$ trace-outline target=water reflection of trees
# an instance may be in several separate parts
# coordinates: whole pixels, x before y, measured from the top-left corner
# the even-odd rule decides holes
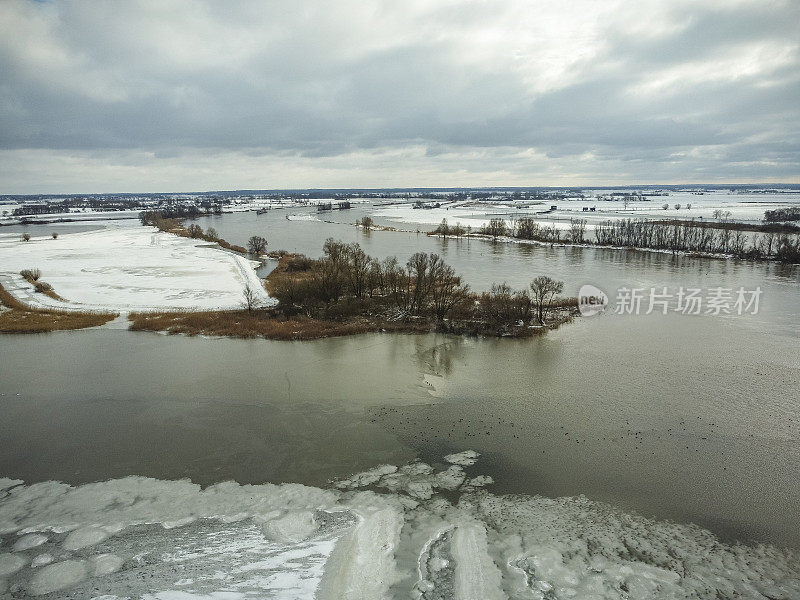
[[[445,341],[440,341],[431,347],[430,342],[430,338],[419,337],[415,339],[416,350],[415,358],[420,369],[424,372],[439,376],[448,376],[452,374],[457,357],[463,354],[464,344],[464,340],[460,338],[450,338]]]

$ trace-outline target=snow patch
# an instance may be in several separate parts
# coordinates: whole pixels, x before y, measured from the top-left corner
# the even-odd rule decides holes
[[[49,539],[46,536],[37,534],[29,534],[21,537],[14,543],[13,550],[16,552],[28,550],[41,545]]]
[[[67,560],[60,562],[51,564],[44,567],[33,576],[28,587],[29,592],[33,595],[40,595],[47,594],[73,586],[87,577],[88,573],[87,567],[85,561],[77,560]]]
[[[22,555],[7,553],[2,553],[0,556],[0,577],[6,577],[18,571],[27,565],[27,559]]]
[[[76,550],[97,544],[109,537],[110,533],[108,529],[101,527],[91,526],[75,530],[70,533],[64,541],[63,544],[64,549],[71,551]]]
[[[123,564],[123,560],[119,557],[113,554],[106,553],[91,557],[89,562],[93,576],[97,577],[107,575],[115,572],[119,570]]]
[[[444,460],[449,463],[456,465],[466,466],[470,466],[475,464],[480,456],[478,452],[472,450],[468,450],[463,452],[451,454],[444,456]]]
[[[281,542],[298,542],[308,538],[317,530],[317,524],[315,520],[314,515],[311,511],[296,511],[268,521],[264,524],[263,529],[265,536],[272,541]]]
[[[157,231],[154,227],[112,227],[107,229],[61,235],[56,239],[44,237],[25,242],[17,238],[0,240],[0,283],[23,302],[38,306],[78,310],[133,311],[181,309],[192,310],[234,309],[242,307],[244,288],[248,285],[256,292],[258,305],[268,306],[276,303],[268,295],[249,260],[235,253],[226,251],[216,245]],[[36,292],[18,273],[25,268],[40,268],[43,280],[52,285],[55,291],[69,302],[61,302]]]
[[[38,555],[33,559],[31,563],[31,567],[36,568],[52,563],[54,559],[52,555],[45,553]]]

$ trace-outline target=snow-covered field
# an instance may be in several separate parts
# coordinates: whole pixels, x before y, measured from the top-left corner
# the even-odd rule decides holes
[[[248,284],[256,293],[261,306],[275,303],[266,293],[249,260],[201,240],[183,238],[148,227],[110,226],[101,230],[60,235],[57,240],[50,237],[34,237],[28,242],[22,241],[19,233],[7,234],[0,233],[0,281],[6,289],[28,304],[69,309],[123,311],[173,309],[207,310],[241,308],[244,288]],[[41,280],[52,285],[56,293],[68,302],[62,303],[37,292],[19,274],[21,269],[41,269]]]
[[[611,219],[634,218],[659,219],[699,219],[715,221],[715,211],[731,212],[728,217],[732,220],[753,223],[761,222],[765,211],[787,206],[800,206],[800,193],[764,194],[732,194],[725,192],[710,192],[699,195],[688,192],[670,192],[669,196],[645,197],[644,201],[630,201],[626,207],[622,200],[601,200],[596,198],[557,200],[533,204],[529,201],[516,203],[512,202],[446,203],[439,208],[425,209],[414,209],[411,203],[378,208],[372,216],[397,222],[430,225],[439,224],[445,217],[450,225],[460,224],[476,230],[486,224],[492,218],[503,218],[507,220],[528,216],[543,224],[553,224],[562,228],[568,227],[570,218],[586,219],[590,229],[593,224]],[[557,207],[553,212],[547,212],[553,204]],[[583,211],[584,208],[595,208],[595,211]]]
[[[448,456],[439,471],[419,461],[402,467],[383,465],[324,490],[295,484],[240,485],[229,481],[203,489],[188,481],[165,481],[134,477],[72,487],[55,481],[32,484],[0,479],[0,597],[24,597],[171,600],[242,600],[250,598],[369,600],[396,598],[479,600],[560,598],[662,600],[685,598],[800,598],[800,565],[796,554],[766,546],[727,545],[699,527],[654,521],[578,497],[554,499],[525,496],[498,496],[481,489],[491,479],[467,474],[478,455],[468,452]],[[458,500],[446,500],[439,492],[461,492]]]

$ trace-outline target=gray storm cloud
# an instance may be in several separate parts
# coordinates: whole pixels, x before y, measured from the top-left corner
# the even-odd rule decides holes
[[[800,181],[800,67],[800,5],[795,2],[421,2],[71,2],[9,2],[0,3],[0,193],[262,187],[469,185],[564,185],[736,181]]]

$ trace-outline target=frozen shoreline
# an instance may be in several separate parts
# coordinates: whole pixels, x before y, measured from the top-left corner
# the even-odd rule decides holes
[[[468,452],[447,456],[439,470],[419,461],[401,467],[383,465],[336,483],[332,490],[292,484],[240,485],[229,481],[203,489],[188,481],[169,481],[132,477],[74,487],[53,481],[28,485],[0,478],[0,593],[11,590],[17,598],[50,593],[49,598],[83,597],[176,600],[267,598],[324,598],[372,600],[378,598],[628,598],[645,599],[743,597],[795,598],[800,592],[800,563],[796,552],[765,546],[727,545],[697,526],[655,521],[580,497],[551,499],[534,496],[498,496],[480,489],[492,479],[467,473],[478,455]]]
[[[111,227],[107,229],[60,235],[57,239],[38,235],[25,243],[18,234],[0,234],[0,279],[6,289],[21,301],[34,307],[86,311],[217,310],[241,308],[244,288],[248,285],[255,291],[259,306],[268,306],[276,303],[267,293],[248,259],[203,241],[171,235],[150,227]],[[68,302],[62,302],[36,292],[19,274],[21,269],[39,268],[42,273],[41,280],[50,284]]]

